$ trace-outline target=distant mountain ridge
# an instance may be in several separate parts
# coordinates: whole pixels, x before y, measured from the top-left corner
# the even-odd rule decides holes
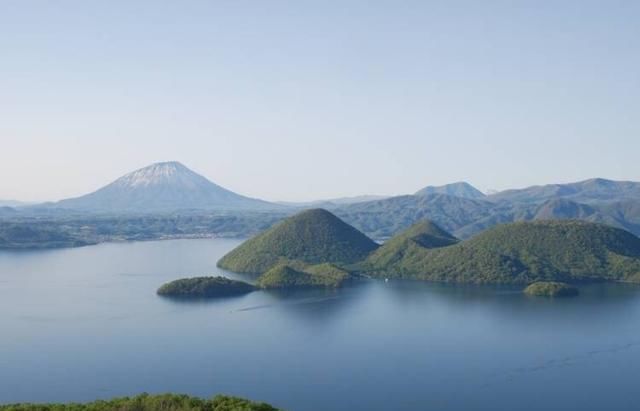
[[[378,195],[358,195],[360,196],[341,197],[328,199],[303,202],[285,201],[281,201],[275,202],[278,204],[294,207],[325,207],[360,203],[385,199],[392,196]]]
[[[432,221],[447,231],[453,233],[458,237],[457,230],[474,222],[489,218],[494,215],[498,207],[493,203],[487,201],[470,199],[443,194],[432,194],[428,195],[411,195],[399,196],[381,200],[338,207],[332,210],[338,217],[374,238],[388,238],[421,220],[427,219]]]
[[[277,209],[281,206],[264,201],[240,195],[217,185],[178,162],[168,162],[156,163],[124,175],[106,186],[86,195],[53,203],[54,207],[77,210],[120,212],[148,212],[171,211],[184,209],[223,210],[256,210]]]
[[[309,204],[275,204],[238,195],[211,182],[176,162],[156,164],[128,174],[96,192],[81,197],[43,205],[32,205],[14,208],[0,206],[0,217],[3,221],[42,227],[58,232],[71,234],[74,240],[85,243],[108,241],[112,239],[188,238],[207,236],[248,237],[303,209],[310,208]],[[499,224],[525,221],[574,219],[609,225],[640,235],[640,183],[596,178],[575,183],[538,186],[495,193],[479,198],[465,198],[457,188],[466,187],[457,183],[434,188],[451,194],[436,193],[412,195],[404,195],[379,199],[364,196],[321,205],[372,239],[385,240],[426,218],[463,241]],[[23,238],[12,242],[13,233],[0,226],[0,238],[6,230],[9,247],[30,243]],[[37,239],[47,237],[34,235],[33,247],[47,247]],[[96,220],[98,214],[108,219]],[[126,214],[128,223],[121,222]]]
[[[562,198],[578,202],[587,203],[609,201],[618,201],[631,199],[636,200],[640,200],[640,182],[624,181],[616,181],[599,178],[595,178],[574,183],[560,184],[553,184],[538,186],[534,186],[522,189],[515,189],[507,190],[490,195],[488,199],[492,201],[500,201],[524,203],[540,203],[555,198]]]
[[[496,225],[520,221],[555,220],[577,219],[585,221],[601,223],[627,230],[640,236],[640,182],[619,182],[602,179],[592,179],[576,183],[539,186],[518,190],[510,190],[486,196],[482,199],[471,199],[449,194],[427,194],[399,196],[381,200],[331,208],[334,213],[363,232],[375,238],[387,238],[423,219],[429,219],[461,239],[468,238]]]
[[[32,203],[30,203],[14,200],[0,200],[0,207],[13,207],[11,208],[17,207],[26,206]]]
[[[440,186],[427,186],[416,192],[414,195],[421,195],[444,194],[461,198],[476,199],[483,199],[487,196],[467,182],[457,182]]]

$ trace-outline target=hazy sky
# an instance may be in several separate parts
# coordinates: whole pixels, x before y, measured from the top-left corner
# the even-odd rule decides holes
[[[640,2],[636,1],[324,1],[194,1],[0,0],[0,199],[50,200],[87,193],[127,172],[157,161],[178,160],[219,184],[240,193],[270,200],[303,200],[370,193],[389,194],[413,192],[425,185],[465,180],[484,190],[602,177],[640,181]]]

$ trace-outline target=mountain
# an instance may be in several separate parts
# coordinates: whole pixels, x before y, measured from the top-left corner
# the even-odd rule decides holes
[[[465,182],[458,182],[440,186],[428,186],[416,192],[415,195],[421,195],[444,194],[461,198],[476,199],[483,199],[487,196],[471,185]]]
[[[637,235],[640,235],[640,200],[623,200],[625,201],[614,202],[610,202],[596,206],[599,213],[614,221],[616,226],[622,227],[632,232]]]
[[[459,240],[429,220],[424,220],[415,224],[408,229],[388,240],[367,258],[367,262],[373,266],[379,269],[383,267],[389,267],[401,260],[415,248],[422,249],[427,249],[444,247],[456,244]]]
[[[436,248],[443,247],[455,244],[459,242],[459,240],[441,228],[431,221],[427,220],[423,220],[413,225],[408,229],[384,243],[384,245],[375,252],[394,244],[397,240],[406,241],[412,241],[425,248]]]
[[[0,200],[0,207],[13,207],[11,208],[27,206],[31,204],[31,203],[13,200]]]
[[[59,208],[79,210],[120,212],[161,212],[190,209],[217,210],[256,210],[275,209],[281,206],[237,194],[217,185],[178,162],[165,162],[154,164],[125,175],[106,186],[92,193],[80,197],[63,200],[52,205]]]
[[[567,218],[585,220],[590,218],[597,213],[597,210],[593,207],[562,198],[553,198],[540,205],[535,211],[533,218],[537,220],[542,219],[569,219]]]
[[[519,202],[475,200],[441,194],[430,195],[406,195],[375,201],[330,208],[338,216],[371,237],[381,239],[389,238],[423,219],[428,219],[457,237],[463,239],[469,238],[487,229],[500,224],[522,221],[553,220],[575,219],[606,224],[630,231],[640,236],[640,200],[629,200],[582,203],[566,198],[554,197],[538,202]]]
[[[640,200],[640,183],[628,181],[616,181],[599,178],[596,178],[574,183],[562,184],[554,184],[502,191],[487,197],[490,201],[500,202],[523,203],[540,203],[555,198],[561,198],[583,203],[629,200]]]
[[[421,220],[430,220],[449,232],[453,232],[474,222],[495,214],[501,206],[487,201],[470,199],[442,194],[418,195],[411,195],[399,196],[377,201],[348,205],[331,209],[334,213],[348,223],[374,238],[388,238]]]
[[[577,221],[542,221],[514,223],[497,226],[482,233],[473,238],[451,246],[433,249],[422,247],[413,242],[408,242],[398,259],[377,261],[374,253],[363,265],[373,276],[388,277],[399,277],[443,282],[474,283],[528,284],[532,282],[544,280],[571,282],[601,280],[640,282],[640,239],[627,231],[599,224]]]
[[[281,262],[293,260],[308,264],[330,263],[347,264],[362,260],[372,251],[377,248],[377,244],[353,227],[344,222],[331,213],[323,209],[311,209],[300,213],[286,219],[259,235],[245,242],[223,257],[218,263],[218,267],[235,272],[243,273],[262,274]]]
[[[305,202],[287,202],[281,201],[276,203],[287,206],[304,208],[306,207],[323,208],[334,206],[353,204],[379,200],[389,198],[389,196],[377,195],[361,195],[359,196],[343,197],[324,200],[320,200]]]
[[[573,219],[607,224],[620,228],[629,229],[626,225],[620,223],[606,214],[605,212],[601,212],[596,205],[588,205],[561,198],[553,198],[541,203],[500,203],[495,206],[487,217],[482,218],[467,225],[456,229],[453,233],[460,238],[468,238],[496,225],[521,221],[556,220],[564,220]]]
[[[18,211],[14,208],[7,206],[0,206],[0,216],[11,216],[16,214],[17,212]]]

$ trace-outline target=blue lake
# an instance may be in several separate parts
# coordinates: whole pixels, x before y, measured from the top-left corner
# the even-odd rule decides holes
[[[265,401],[289,411],[420,410],[637,410],[637,382],[640,376],[640,287],[620,285],[595,285],[582,288],[580,297],[554,300],[524,296],[518,289],[487,287],[457,287],[415,282],[366,281],[338,291],[255,292],[241,297],[199,302],[177,302],[156,296],[155,291],[162,283],[181,277],[218,274],[217,259],[240,242],[216,239],[107,244],[75,249],[0,253],[0,402],[84,401],[141,393],[178,392],[208,397],[220,392]]]

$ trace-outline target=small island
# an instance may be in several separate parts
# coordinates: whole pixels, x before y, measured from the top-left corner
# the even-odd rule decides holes
[[[576,296],[580,293],[577,288],[566,283],[549,281],[540,281],[531,284],[525,288],[524,293],[533,296],[556,297],[563,297]]]
[[[89,403],[72,403],[62,404],[56,403],[34,404],[25,403],[17,404],[0,405],[0,411],[89,411],[115,411],[130,410],[151,411],[156,410],[175,411],[278,411],[278,409],[268,404],[261,402],[256,402],[237,397],[222,395],[215,396],[211,399],[205,399],[178,394],[168,394],[150,395],[145,393],[132,397],[117,398],[109,400],[100,400]]]
[[[158,295],[177,298],[211,298],[242,295],[253,291],[257,288],[252,285],[241,281],[233,280],[221,276],[213,277],[199,277],[179,279],[162,285],[157,291]]]
[[[259,277],[257,284],[262,288],[266,289],[289,288],[306,288],[317,287],[336,288],[341,286],[352,278],[350,273],[330,263],[307,266],[299,262],[294,261],[287,263],[282,263],[277,265]]]

